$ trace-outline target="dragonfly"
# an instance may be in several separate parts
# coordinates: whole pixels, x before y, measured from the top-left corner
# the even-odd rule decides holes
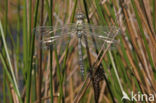
[[[70,43],[71,40],[73,44],[77,42],[77,46],[79,58],[79,62],[80,70],[81,74],[84,75],[84,66],[83,53],[82,48],[88,48],[90,52],[96,51],[96,53],[103,47],[107,47],[107,45],[111,44],[110,50],[111,49],[115,48],[118,43],[119,43],[118,41],[113,39],[115,37],[119,34],[120,29],[118,27],[114,26],[100,26],[84,23],[85,17],[83,13],[82,12],[78,12],[78,13],[76,16],[76,23],[60,25],[56,26],[42,26],[35,28],[35,32],[37,32],[37,37],[42,36],[42,40],[39,41],[42,43],[42,47],[40,48],[48,49],[52,45],[57,47],[60,46],[66,47],[63,45],[66,45]],[[59,49],[61,50],[62,48],[60,47]]]

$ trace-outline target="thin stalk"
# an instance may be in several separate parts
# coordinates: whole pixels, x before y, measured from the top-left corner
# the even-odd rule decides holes
[[[112,54],[110,51],[108,51],[109,53],[110,58],[113,66],[113,68],[115,72],[116,77],[119,84],[119,86],[124,97],[125,96],[127,98],[129,98],[127,94],[126,93],[123,88],[120,80],[119,77],[116,66],[115,65]]]
[[[60,96],[62,100],[62,103],[65,103],[65,98],[63,92],[63,83],[65,76],[66,62],[68,54],[68,48],[69,50],[68,45],[67,43],[67,46],[65,50],[65,54],[63,62],[62,71],[61,70],[62,73],[61,80],[60,84],[61,82],[60,88],[60,92],[61,92]]]
[[[86,1],[87,0],[83,0],[84,8],[85,8],[85,12],[88,24],[89,22],[90,24],[90,20],[88,14],[88,7]]]
[[[120,36],[120,39],[122,42],[126,47],[127,51],[123,48],[121,48],[123,55],[128,66],[132,71],[135,79],[137,80],[136,85],[141,85],[139,83],[141,82],[140,78],[137,76],[138,74],[137,70],[136,72],[137,69],[132,60],[132,56],[134,56],[130,54],[130,51],[128,47],[128,44],[126,44],[126,40],[121,38]],[[123,31],[122,30],[122,32],[123,32]],[[122,45],[122,47],[123,47],[123,46]],[[133,68],[135,69],[132,69]],[[141,90],[141,87],[140,88]]]
[[[58,54],[57,54],[57,51],[56,48],[54,48],[52,47],[54,51],[54,54],[55,54],[56,66],[57,66],[57,76],[58,76],[58,80],[59,80],[59,93],[61,93],[59,94],[60,96],[59,96],[58,101],[59,103],[64,102],[64,96],[63,96],[63,81],[62,81],[63,80],[63,76],[62,76],[62,70],[61,71],[60,64],[59,64]],[[50,55],[51,55],[50,59],[51,58],[50,63],[52,63],[52,49],[50,51],[51,54]],[[50,22],[52,26],[53,21],[52,20],[50,20]],[[52,14],[50,14],[51,16],[50,19],[52,19]],[[52,70],[52,64],[51,65],[50,68]],[[50,74],[51,76],[50,78],[52,79],[52,74]],[[52,3],[50,8],[52,8]],[[52,84],[51,84],[51,89],[52,89]],[[53,99],[53,97],[51,96],[51,99]],[[53,13],[50,11],[50,13]],[[52,92],[52,90],[51,91]],[[51,1],[52,2],[52,1]],[[51,9],[52,10],[52,9]],[[52,34],[53,35],[53,34]],[[52,82],[52,81],[51,81]]]
[[[31,29],[32,25],[31,27],[32,22],[31,24],[32,20],[31,21],[32,13],[32,0],[29,0],[29,31],[28,40],[29,38],[28,42],[29,40],[28,45],[28,49],[30,49],[29,45],[30,47],[30,43],[31,31],[32,27]]]
[[[84,36],[85,40],[85,42],[87,54],[89,65],[90,71],[92,68],[92,66],[90,54],[88,45],[88,41],[86,36]],[[86,0],[83,0],[83,2],[84,6],[87,19],[88,23],[90,23],[90,20],[88,15],[88,11],[87,7],[88,9],[87,5]],[[92,39],[94,44],[95,46],[95,44],[93,36],[92,35]]]
[[[53,50],[52,52],[53,48],[54,47],[50,47],[50,93],[51,99],[51,103],[53,103],[53,77],[52,73],[53,67],[52,69],[53,64],[52,66],[53,62]]]
[[[156,33],[156,0],[153,0],[153,20],[154,30]]]
[[[104,24],[102,25],[106,25],[107,24],[105,20],[103,15],[101,6],[98,4],[100,4],[100,0],[95,0],[95,2],[97,10],[98,13],[102,22],[100,22]]]
[[[53,67],[52,69],[53,65],[53,44],[50,48],[50,93],[51,99],[51,103],[53,103],[53,77],[52,73]],[[50,0],[50,11],[49,16],[50,24],[52,27],[53,23],[52,15],[53,13],[53,0]],[[52,33],[52,35],[53,35],[53,34]]]
[[[27,73],[28,73],[27,81],[26,81],[26,103],[29,103],[30,102],[31,79],[28,79],[31,78],[31,75],[32,75],[31,71],[28,70]],[[31,35],[31,7],[32,7],[32,0],[29,0],[29,25],[28,26],[30,27],[28,29],[29,31],[28,31],[28,37],[27,36],[25,36],[26,38],[25,39],[27,38],[28,41],[31,41],[29,40]],[[31,45],[29,44],[30,42],[27,42],[28,44],[27,44],[27,49],[30,49],[29,46]],[[27,14],[27,11],[25,11],[26,13]],[[25,21],[27,23],[27,21]],[[29,53],[29,52],[26,52]],[[25,10],[27,10],[25,9]],[[25,18],[25,19],[27,19]],[[25,2],[26,3],[26,2]],[[27,6],[26,6],[27,7]],[[26,15],[27,16],[27,15]],[[26,25],[27,26],[27,25]],[[29,51],[29,50],[28,51]],[[29,54],[28,54],[29,55]]]
[[[30,41],[26,43],[28,43],[27,46],[28,51],[29,51],[30,51],[31,47],[30,49],[30,44],[31,30],[31,26],[32,22],[31,24],[32,19],[31,21],[32,13],[32,0],[29,0],[29,23],[28,28],[29,26],[28,31],[29,29],[28,34],[28,41]],[[27,83],[28,87],[27,85],[27,90],[26,97],[27,97],[26,101],[27,103],[30,102],[30,98],[31,84],[31,80],[33,79],[28,79],[29,81]],[[29,63],[29,59],[28,57],[28,61]],[[31,71],[30,74],[31,75],[32,75]],[[29,53],[31,52],[29,52],[27,52]],[[31,54],[27,54],[29,55]],[[30,77],[31,77],[31,76],[30,75]],[[29,77],[28,76],[28,78],[29,78]],[[30,86],[29,87],[29,85],[30,85]]]
[[[13,84],[13,88],[15,91],[16,93],[16,89],[13,81],[11,75],[8,70],[5,62],[4,58],[0,52],[0,59],[3,66],[3,70],[4,70],[9,81],[9,82]]]
[[[155,75],[155,68],[152,58],[149,47],[148,48],[148,43],[145,36],[143,29],[141,20],[138,14],[136,6],[134,0],[131,0],[134,10],[136,17],[136,18],[138,22],[139,27],[141,34],[141,35],[143,38],[143,39],[145,46],[148,56],[150,62],[152,67],[152,69]]]
[[[74,21],[75,14],[78,1],[79,0],[75,0],[74,8],[72,14],[71,22],[73,23]]]
[[[9,82],[7,77],[7,84],[6,82],[8,96],[9,96],[9,103],[13,103],[13,101],[11,91],[9,86]],[[4,101],[4,103],[5,103],[5,102]]]
[[[1,19],[0,21],[0,27],[2,39],[4,46],[5,51],[8,62],[11,73],[13,79],[14,85],[15,83],[16,92],[18,97],[21,102],[22,103],[21,97],[20,94],[17,83],[13,69],[13,67],[11,63],[10,57],[8,51],[6,42],[3,29],[1,22]]]
[[[62,75],[59,63],[57,52],[56,47],[54,50],[55,54],[55,58],[57,67],[57,74],[59,82],[59,89],[60,95],[58,99],[59,103],[61,103],[63,94],[62,81],[61,83],[62,79],[62,76],[60,75]]]
[[[29,103],[30,99],[30,90],[31,82],[30,84],[31,80],[31,73],[33,66],[33,61],[34,49],[35,35],[35,31],[33,31],[31,42],[31,47],[30,56],[30,60],[29,64],[30,68],[28,70],[27,84],[27,87],[28,89],[26,93],[27,96],[26,103]],[[34,22],[34,26],[33,27],[35,28],[37,24],[37,19],[38,13],[39,1],[41,0],[37,0],[36,6],[35,7],[35,11]]]
[[[36,68],[37,70],[36,66],[37,62],[36,64],[36,57],[34,55],[33,61],[33,65],[32,76],[31,87],[32,85],[31,90],[32,92],[33,90],[31,98],[32,103],[34,103],[36,99]]]
[[[20,19],[20,0],[18,0],[18,4],[17,9],[18,13],[16,14],[18,15],[17,19],[18,17],[17,22],[17,36],[16,49],[16,59],[17,63],[16,61],[17,65],[16,63],[17,66],[18,72],[20,67],[18,66],[20,66],[19,63],[20,49],[20,22],[21,24]]]
[[[27,58],[28,56],[27,57],[28,52],[27,49],[28,51],[27,44],[28,40],[27,42],[28,38],[27,40],[27,4],[26,0],[24,0],[24,9],[23,22],[23,56],[24,66],[24,70],[26,74],[27,66]]]
[[[5,38],[7,34],[7,30],[8,18],[8,0],[5,0],[5,10],[6,8],[5,13],[5,20],[4,20],[5,22],[4,25],[5,23],[4,28],[4,32]],[[6,73],[4,69],[3,72],[3,102],[6,103]],[[3,48],[3,52],[4,54],[4,50]]]
[[[65,51],[65,54],[63,62],[63,81],[64,79],[65,74],[66,62],[68,54],[68,49],[69,51],[68,44]]]
[[[38,66],[38,72],[37,85],[37,99],[39,103],[41,103],[41,98],[42,94],[41,96],[42,82],[42,48],[39,48],[38,57],[39,55],[38,59],[39,63]],[[41,18],[40,21],[41,19],[40,26],[43,26],[44,16],[44,0],[41,0],[41,11],[40,18]],[[39,38],[39,40],[42,40],[42,35],[40,35]],[[40,41],[39,46],[40,47],[42,47],[42,43]]]

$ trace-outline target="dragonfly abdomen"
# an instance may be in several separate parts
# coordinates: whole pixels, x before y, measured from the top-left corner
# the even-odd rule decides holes
[[[78,38],[78,49],[79,59],[79,63],[80,67],[81,75],[84,76],[84,69],[83,58],[82,49],[81,38]]]

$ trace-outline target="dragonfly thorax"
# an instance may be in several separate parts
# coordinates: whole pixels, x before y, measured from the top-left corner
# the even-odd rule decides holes
[[[77,34],[78,38],[81,38],[83,33],[83,24],[81,20],[77,20]]]
[[[77,32],[77,37],[80,38],[82,37],[83,33],[83,31],[79,30]]]
[[[82,25],[83,24],[83,20],[77,20],[76,22],[77,26]]]

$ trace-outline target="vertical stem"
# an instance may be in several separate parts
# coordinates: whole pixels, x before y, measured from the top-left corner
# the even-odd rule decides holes
[[[72,14],[71,21],[73,24],[74,21],[75,13],[78,1],[79,0],[76,0],[74,6],[73,13]]]
[[[36,99],[36,68],[37,70],[36,66],[37,62],[36,64],[36,58],[37,57],[33,56],[33,66],[32,75],[32,79],[31,83],[32,81],[31,86],[32,86],[31,89],[33,91],[31,97],[31,103],[34,103]]]
[[[29,31],[28,40],[29,38],[28,42],[29,40],[28,44],[29,42],[28,47],[30,50],[29,45],[30,47],[30,43],[31,31],[31,26],[32,22],[31,24],[32,19],[31,21],[32,8],[32,0],[29,0]]]
[[[30,90],[31,82],[30,84],[31,80],[31,73],[33,66],[33,62],[34,48],[35,34],[35,30],[32,35],[32,38],[30,42],[31,43],[31,47],[29,48],[31,48],[30,55],[30,59],[31,57],[29,64],[30,68],[28,70],[27,83],[26,89],[27,87],[28,89],[26,93],[27,97],[26,95],[27,100],[26,98],[26,103],[29,103],[30,99]],[[34,7],[36,7],[35,10],[34,22],[34,26],[33,27],[35,28],[37,24],[38,9],[39,3],[39,1],[41,0],[37,0],[36,6]]]
[[[97,8],[97,12],[100,17],[100,18],[102,22],[100,22],[104,25],[107,25],[106,20],[105,21],[104,17],[100,3],[100,0],[95,0],[95,3]]]
[[[52,66],[53,62],[53,44],[50,48],[50,91],[51,99],[51,103],[53,103],[53,77],[52,73],[53,67],[52,69],[53,65]],[[52,17],[53,13],[53,0],[50,0],[50,11],[49,18],[51,27],[53,23],[52,19],[53,21]],[[53,34],[52,33],[52,35],[53,35]]]
[[[145,48],[147,52],[150,63],[152,67],[152,69],[155,73],[155,68],[152,58],[148,44],[144,31],[141,23],[142,23],[142,22],[139,15],[137,11],[137,7],[135,3],[135,0],[131,0],[132,6],[133,6],[136,17],[136,19],[138,23],[139,29],[141,33],[141,35],[143,39],[144,45],[145,43]],[[154,43],[152,44],[155,45],[155,41],[153,40]],[[151,41],[152,43],[152,38]]]
[[[53,78],[52,71],[53,67],[52,69],[53,64],[52,66],[53,62],[53,47],[51,45],[50,50],[50,91],[51,99],[51,103],[53,103]]]
[[[122,94],[124,90],[120,81],[118,73],[113,59],[112,53],[109,51],[109,55],[114,69],[117,80],[119,84],[120,88],[122,92]]]
[[[9,79],[7,78],[6,87],[7,85],[7,91],[9,98],[9,103],[13,103],[11,91],[9,85]],[[7,74],[5,75],[7,76]],[[5,70],[5,72],[6,72],[6,71]],[[4,101],[4,103],[5,103],[5,102]]]
[[[28,91],[26,92],[26,103],[29,103],[30,102],[30,94],[31,92],[30,92],[31,91],[31,77],[32,77],[31,69],[30,69],[27,72],[28,73],[28,77],[27,77],[27,84],[26,84],[26,88],[28,88],[26,89]],[[28,33],[29,33],[28,37],[26,36],[27,39],[28,41],[31,41],[29,40],[30,37],[29,36],[31,36],[31,7],[32,7],[32,0],[29,0],[29,32]],[[27,44],[28,46],[27,46],[27,49],[31,49],[29,48],[29,44],[31,43],[27,42],[28,44]],[[28,51],[27,53],[29,53]],[[29,63],[29,60],[28,60]],[[26,7],[27,7],[27,6]],[[27,14],[27,13],[26,13]],[[29,51],[29,50],[28,50]]]
[[[42,82],[42,49],[40,48],[38,53],[39,55],[39,66],[38,70],[39,68],[38,72],[38,76],[37,87],[38,85],[37,90],[37,97],[38,103],[41,103],[41,96]],[[41,3],[41,21],[40,26],[44,25],[43,24],[43,20],[44,12],[43,14],[44,10],[44,0],[42,0]],[[39,40],[42,40],[42,36],[41,34]],[[41,44],[40,42],[39,47],[42,47],[42,43]]]
[[[24,71],[28,70],[27,69],[27,52],[28,54],[27,49],[27,4],[26,0],[24,0],[24,9],[23,22],[23,46],[24,44],[23,48],[23,52],[24,56],[23,54],[24,67]]]
[[[86,0],[83,0],[84,8],[85,8],[85,12],[88,24],[89,22],[90,24],[90,19],[89,19],[87,6]]]
[[[7,24],[8,24],[8,0],[5,0],[5,6],[6,8],[5,8],[6,10],[5,10],[5,25],[4,25],[4,34],[5,36],[7,35]],[[3,69],[3,102],[6,103],[6,73],[5,70]],[[3,50],[4,51],[4,50]],[[4,53],[4,52],[3,52]]]
[[[13,66],[12,66],[10,57],[8,51],[5,38],[4,35],[4,33],[1,22],[0,20],[0,29],[1,33],[0,33],[2,37],[3,45],[4,43],[4,48],[6,55],[6,57],[8,61],[8,63],[10,70],[13,80],[14,84],[13,85],[15,86],[15,90],[19,99],[20,102],[22,102],[20,94],[17,83],[13,69]]]
[[[153,20],[154,30],[156,33],[156,1],[154,0],[153,1]]]
[[[59,91],[60,95],[58,99],[58,103],[61,103],[63,94],[63,89],[62,84],[61,80],[62,82],[62,73],[60,68],[58,56],[56,48],[53,50],[55,50],[54,53],[55,51],[55,56],[57,67],[57,72],[59,83]]]
[[[17,65],[16,63],[17,66],[18,71],[17,69],[18,72],[19,68],[19,58],[20,54],[19,56],[20,48],[20,22],[21,24],[20,19],[20,0],[18,0],[17,10],[18,12],[17,16],[18,14],[17,21],[17,36],[16,49],[16,57],[17,63],[16,61]]]
[[[49,14],[50,26],[54,25],[53,24],[53,18],[52,20],[53,14],[53,0],[50,0],[50,14]]]

